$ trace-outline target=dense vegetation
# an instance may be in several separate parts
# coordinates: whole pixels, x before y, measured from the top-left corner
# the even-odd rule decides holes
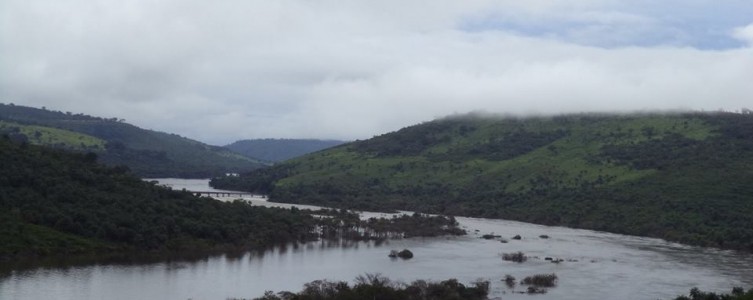
[[[108,119],[79,114],[66,113],[15,105],[0,104],[0,134],[6,134],[14,140],[29,143],[85,152],[92,151],[98,154],[100,161],[113,166],[120,165],[128,166],[135,173],[143,177],[188,177],[205,178],[227,173],[235,173],[248,171],[265,166],[257,160],[240,155],[221,147],[209,145],[173,134],[142,129],[115,118]]]
[[[216,178],[211,183],[217,187],[269,193],[272,201],[313,204],[374,210],[399,209],[443,214],[512,219],[549,225],[559,225],[662,238],[691,244],[753,251],[753,141],[753,114],[703,113],[625,115],[574,115],[528,118],[509,118],[470,115],[449,117],[409,127],[368,140],[351,143],[291,160],[235,178]]]
[[[517,251],[519,252],[507,253],[502,253],[502,259],[506,261],[510,261],[520,263],[526,262],[528,258],[523,252]]]
[[[528,276],[524,278],[521,282],[522,284],[543,287],[552,287],[556,286],[558,278],[556,274],[538,274],[536,275]]]
[[[252,158],[272,162],[278,162],[301,156],[310,153],[333,147],[344,143],[343,141],[333,140],[299,139],[255,139],[251,140],[241,140],[225,146],[224,147],[232,151],[246,156]]]
[[[453,217],[424,215],[417,213],[410,215],[395,215],[390,218],[375,218],[361,219],[359,214],[344,210],[319,210],[311,213],[323,217],[318,220],[318,228],[323,238],[344,238],[350,240],[383,240],[391,238],[426,237],[431,237],[449,235],[465,235],[466,231],[459,228],[459,224]]]
[[[749,289],[746,293],[743,288],[736,287],[732,289],[731,294],[718,294],[711,292],[705,292],[701,291],[697,288],[691,289],[688,296],[679,296],[674,300],[753,300],[753,289]]]
[[[355,285],[351,287],[349,283],[344,281],[332,282],[325,280],[318,280],[305,284],[303,290],[298,293],[286,292],[280,292],[276,294],[270,291],[266,292],[264,296],[255,300],[345,300],[368,299],[393,300],[444,300],[479,300],[486,299],[489,291],[489,281],[478,281],[469,286],[459,283],[455,278],[439,282],[429,282],[422,280],[415,281],[410,284],[403,284],[394,282],[387,278],[377,274],[367,274],[357,277]]]
[[[348,232],[358,233],[357,239],[371,239],[420,235],[463,234],[453,218],[419,215],[361,220],[357,214],[343,210],[314,212],[306,210],[269,208],[254,206],[242,201],[226,202],[197,197],[188,192],[172,190],[134,176],[121,167],[109,167],[98,164],[94,153],[81,154],[15,142],[5,135],[0,140],[0,253],[0,259],[21,256],[43,256],[53,254],[84,253],[111,251],[130,251],[174,252],[187,250],[244,249],[270,246],[275,244],[329,237],[351,238]]]
[[[96,163],[96,155],[72,153],[30,145],[13,143],[6,136],[0,139],[0,221],[0,257],[77,253],[117,250],[136,250],[175,251],[191,249],[210,249],[220,247],[261,247],[283,242],[309,239],[317,221],[308,214],[300,211],[255,207],[243,202],[226,203],[207,198],[196,197],[187,192],[174,191],[142,180],[130,174],[123,168],[111,168]]]

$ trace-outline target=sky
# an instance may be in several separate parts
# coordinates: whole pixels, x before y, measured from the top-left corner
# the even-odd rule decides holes
[[[753,0],[570,0],[426,1],[230,0],[216,1],[182,0],[0,0],[0,102],[123,119],[140,127],[175,133],[219,146],[245,138],[288,138],[363,139],[443,116],[478,111],[517,115],[586,112],[621,112],[665,110],[735,110],[753,107]]]

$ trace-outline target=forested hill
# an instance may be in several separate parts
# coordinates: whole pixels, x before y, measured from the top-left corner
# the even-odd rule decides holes
[[[125,165],[138,175],[145,177],[193,177],[204,178],[226,173],[246,172],[264,166],[259,160],[240,155],[219,146],[213,146],[173,134],[143,129],[114,118],[109,119],[21,106],[0,104],[0,134],[10,135],[12,139],[42,145],[84,152],[92,151],[97,153],[102,162],[111,165]]]
[[[0,226],[0,265],[4,259],[25,256],[40,256],[57,254],[132,251],[158,251],[179,252],[191,250],[209,250],[230,247],[261,247],[279,243],[308,239],[315,221],[309,214],[294,210],[255,207],[243,202],[228,203],[206,198],[198,198],[187,192],[174,191],[149,182],[145,182],[120,168],[112,168],[96,163],[96,155],[92,153],[84,154],[13,142],[6,136],[0,136]]]
[[[334,140],[298,139],[253,139],[251,140],[241,140],[225,146],[228,149],[235,152],[249,157],[271,162],[278,162],[301,156],[310,153],[333,147],[346,142]]]
[[[471,115],[450,117],[409,127],[364,141],[355,142],[298,158],[235,178],[216,178],[213,186],[271,193],[272,201],[319,204],[328,206],[370,209],[403,209],[446,214],[510,219],[550,225],[559,225],[662,238],[698,245],[753,250],[753,130],[753,115],[728,113],[686,113],[682,114],[608,115],[572,115],[532,118],[507,118]]]

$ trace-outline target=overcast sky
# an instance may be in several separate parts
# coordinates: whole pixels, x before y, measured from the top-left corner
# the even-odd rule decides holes
[[[705,110],[753,108],[753,0],[625,0],[391,1],[304,1],[94,0],[0,0],[0,102],[120,118],[142,127],[175,133],[214,144],[225,144],[241,138],[317,138],[362,139],[449,114],[482,111],[512,114],[686,109]]]

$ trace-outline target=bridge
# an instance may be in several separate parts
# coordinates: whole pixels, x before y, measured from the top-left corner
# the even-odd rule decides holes
[[[255,197],[266,198],[266,196],[254,194],[246,192],[221,191],[189,191],[197,196],[220,197]]]

